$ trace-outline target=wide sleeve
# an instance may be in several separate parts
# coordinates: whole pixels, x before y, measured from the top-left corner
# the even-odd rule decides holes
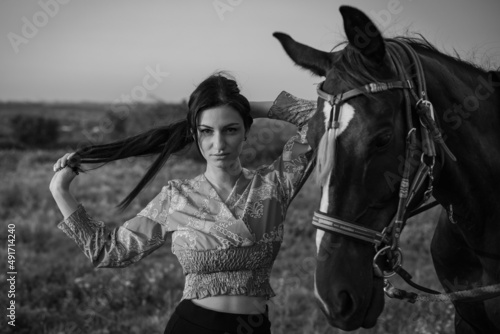
[[[133,218],[127,221],[121,226],[111,229],[103,222],[95,219],[86,212],[84,206],[80,203],[76,211],[57,225],[64,233],[74,240],[79,247],[90,260],[94,266],[99,268],[112,267],[125,267],[142,259],[163,245],[170,230],[167,223],[167,216],[170,199],[170,186],[165,186],[157,196],[139,213]]]
[[[283,149],[282,153],[268,168],[277,174],[277,178],[287,205],[288,205],[300,189],[307,178],[310,171],[307,167],[312,158],[313,153],[306,136],[308,128],[308,121],[316,111],[317,107],[316,101],[311,101],[298,98],[284,91],[277,97],[269,111],[268,117],[274,119],[286,121],[297,126],[298,132],[288,140]]]

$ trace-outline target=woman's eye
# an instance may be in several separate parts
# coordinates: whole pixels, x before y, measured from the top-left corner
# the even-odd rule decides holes
[[[235,128],[229,128],[228,127],[227,132],[232,133],[232,132],[236,132],[238,130]]]
[[[383,148],[388,145],[391,142],[392,136],[391,132],[377,137],[375,141],[375,144],[376,148]]]
[[[204,134],[208,134],[212,131],[209,129],[202,129],[201,128],[200,133]]]

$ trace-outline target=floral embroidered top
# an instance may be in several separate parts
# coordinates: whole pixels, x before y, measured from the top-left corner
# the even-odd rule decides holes
[[[178,258],[186,278],[182,299],[197,299],[219,295],[239,295],[271,297],[276,296],[269,283],[271,270],[283,239],[283,224],[288,206],[306,179],[305,171],[313,152],[306,141],[307,122],[316,109],[316,103],[297,98],[283,91],[274,102],[268,117],[293,122],[298,128],[298,133],[287,142],[280,157],[268,166],[253,170],[244,169],[226,200],[221,199],[204,174],[191,179],[169,181],[160,192],[142,211],[119,227],[111,229],[101,222],[88,215],[81,202],[75,212],[58,224],[58,228],[72,238],[96,267],[124,267],[138,261],[162,246],[168,236],[172,235],[172,251]]]

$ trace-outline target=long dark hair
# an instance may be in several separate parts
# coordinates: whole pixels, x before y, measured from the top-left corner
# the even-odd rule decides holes
[[[87,163],[92,164],[103,163],[102,166],[110,162],[131,157],[144,157],[154,155],[158,155],[145,174],[135,187],[117,206],[121,211],[125,210],[133,200],[161,169],[171,155],[180,151],[197,140],[197,121],[199,113],[207,109],[225,105],[230,106],[238,112],[243,120],[245,131],[249,130],[253,120],[250,114],[250,106],[248,100],[242,95],[235,80],[226,73],[222,72],[217,72],[200,83],[190,96],[188,104],[188,114],[186,119],[174,123],[156,127],[142,133],[111,143],[99,145],[90,145],[77,150],[69,165],[83,164]],[[80,166],[79,171],[85,172]]]

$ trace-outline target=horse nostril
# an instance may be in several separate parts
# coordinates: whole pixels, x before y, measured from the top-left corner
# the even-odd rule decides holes
[[[341,291],[339,294],[339,299],[340,311],[339,313],[341,317],[346,318],[350,316],[355,309],[355,305],[354,300],[350,294],[346,291]]]

